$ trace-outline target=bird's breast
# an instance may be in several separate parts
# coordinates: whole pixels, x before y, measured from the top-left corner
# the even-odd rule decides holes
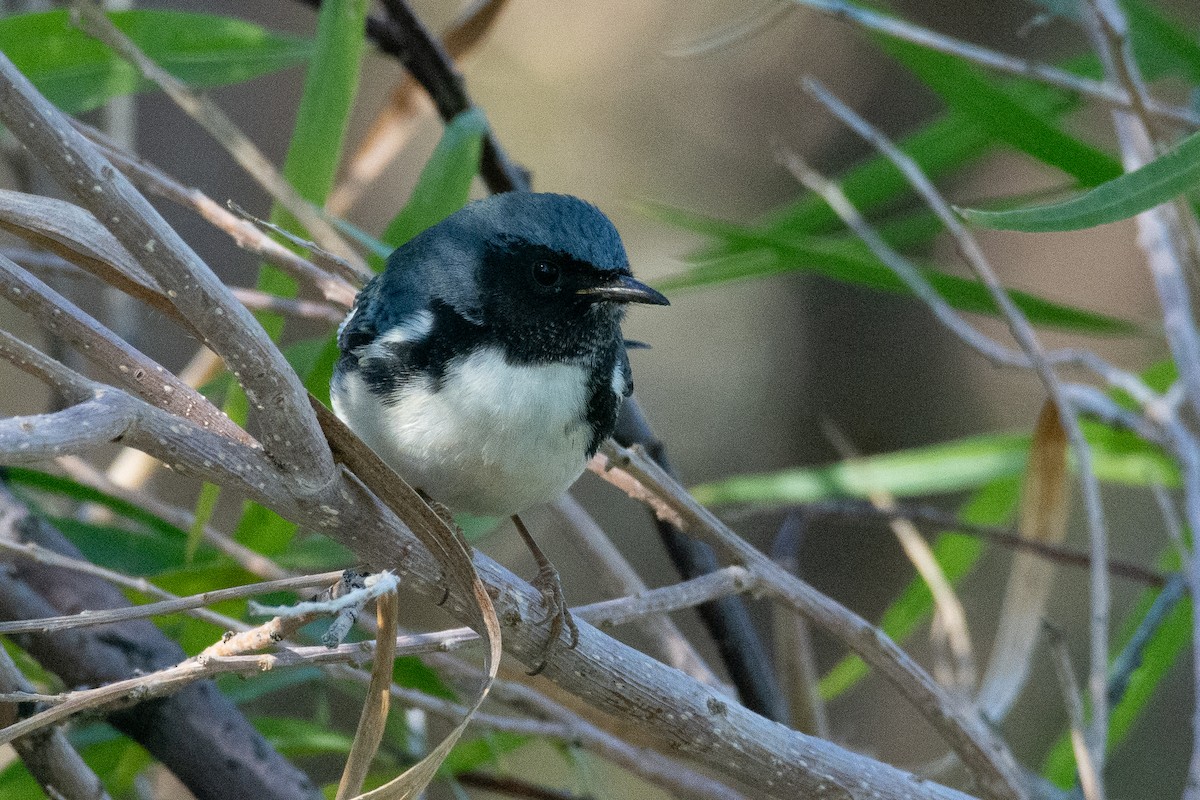
[[[560,495],[586,467],[586,451],[593,432],[586,420],[588,376],[582,365],[563,363],[536,365],[510,364],[498,348],[483,348],[449,362],[439,382],[428,376],[415,375],[386,397],[373,393],[357,373],[348,374],[334,386],[334,410],[408,482],[455,510],[488,515],[512,514]]]

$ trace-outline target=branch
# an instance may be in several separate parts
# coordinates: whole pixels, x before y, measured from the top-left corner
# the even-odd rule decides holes
[[[236,301],[208,267],[122,175],[110,165],[27,80],[4,54],[0,54],[0,120],[97,219],[112,222],[115,237],[132,253],[138,253],[141,263],[170,297],[183,317],[210,337],[205,343],[222,356],[260,415],[263,428],[271,433],[264,444],[304,482],[321,486],[333,473],[333,464],[302,385],[277,348],[247,310]]]
[[[987,796],[999,798],[1023,797],[1025,793],[1018,768],[1006,746],[938,685],[926,672],[878,628],[783,569],[734,533],[637,448],[629,449],[606,443],[588,468],[635,499],[645,502],[663,519],[725,551],[732,558],[759,577],[763,591],[784,602],[839,639],[845,645],[888,678],[942,736],[972,772]]]
[[[52,791],[66,800],[111,800],[102,783],[77,753],[61,730],[51,729],[14,740],[12,744],[29,771],[48,795]],[[19,670],[6,651],[0,646],[0,692],[7,694],[18,692],[27,696],[32,696],[34,687]],[[15,723],[20,710],[15,704],[9,710],[0,700],[0,730]]]
[[[321,795],[302,773],[278,755],[210,681],[191,686],[171,697],[115,712],[109,719],[116,728],[144,746],[183,781],[200,800],[222,800],[250,796],[264,800],[316,800]],[[138,620],[85,631],[68,631],[50,635],[26,634],[15,637],[20,646],[71,686],[93,686],[127,678],[181,661],[185,657],[178,645],[148,621]],[[22,559],[0,571],[0,619],[14,619],[50,616],[80,607],[113,608],[128,605],[121,592],[99,579]],[[0,503],[10,513],[5,516],[20,536],[77,560],[83,555],[47,523],[31,515],[0,487]]]

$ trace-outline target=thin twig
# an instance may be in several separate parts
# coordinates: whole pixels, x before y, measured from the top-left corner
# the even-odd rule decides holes
[[[836,637],[886,677],[937,730],[968,767],[987,796],[1001,798],[1024,797],[1024,789],[1015,761],[1005,745],[938,685],[917,663],[875,626],[795,576],[788,573],[734,533],[638,449],[623,448],[609,440],[588,468],[637,500],[647,503],[661,518],[723,550],[758,577],[762,591],[787,604]]]
[[[976,276],[987,288],[1011,333],[1041,379],[1056,408],[1076,459],[1087,521],[1092,562],[1090,572],[1090,650],[1089,691],[1092,712],[1093,758],[1101,769],[1108,726],[1108,710],[1105,689],[1109,641],[1111,594],[1107,564],[1108,539],[1098,480],[1093,470],[1091,450],[1080,425],[1077,411],[1064,392],[1063,386],[1031,324],[1003,287],[975,239],[960,222],[944,199],[913,160],[815,81],[806,80],[806,88],[841,120],[885,155],[905,176],[954,237],[960,252]]]
[[[1066,644],[1062,632],[1047,622],[1043,622],[1043,629],[1048,639],[1065,705],[1068,711],[1070,735],[1078,772],[1085,800],[1104,800],[1104,789],[1086,742],[1084,711],[1083,703]]]
[[[95,610],[83,610],[73,614],[49,618],[0,622],[0,634],[32,632],[45,633],[189,611],[228,600],[249,597],[282,590],[293,590],[317,586],[336,580],[342,573],[332,572],[313,575],[300,576],[209,591],[193,595],[117,609]],[[42,562],[81,571],[86,563],[70,559],[31,543],[13,543],[0,538],[0,548],[15,554],[37,559]],[[126,585],[148,594],[153,593],[152,585],[142,579],[131,579],[91,565],[97,572],[90,572],[120,585]]]

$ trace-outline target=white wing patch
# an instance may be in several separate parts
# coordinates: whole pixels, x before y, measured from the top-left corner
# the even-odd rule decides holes
[[[387,356],[388,347],[398,344],[414,344],[422,340],[431,332],[434,322],[434,317],[432,312],[425,308],[414,313],[402,322],[380,335],[367,345],[358,349],[359,358],[369,359],[373,357]]]

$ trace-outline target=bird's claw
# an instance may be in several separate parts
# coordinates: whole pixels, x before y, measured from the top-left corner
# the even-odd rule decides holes
[[[538,625],[550,623],[549,635],[538,655],[542,658],[535,668],[529,671],[529,675],[536,675],[543,671],[548,661],[547,655],[558,643],[565,627],[568,634],[568,649],[573,649],[578,645],[579,633],[578,628],[568,607],[558,571],[550,562],[539,565],[539,574],[531,583],[541,594],[546,613],[536,621]]]

